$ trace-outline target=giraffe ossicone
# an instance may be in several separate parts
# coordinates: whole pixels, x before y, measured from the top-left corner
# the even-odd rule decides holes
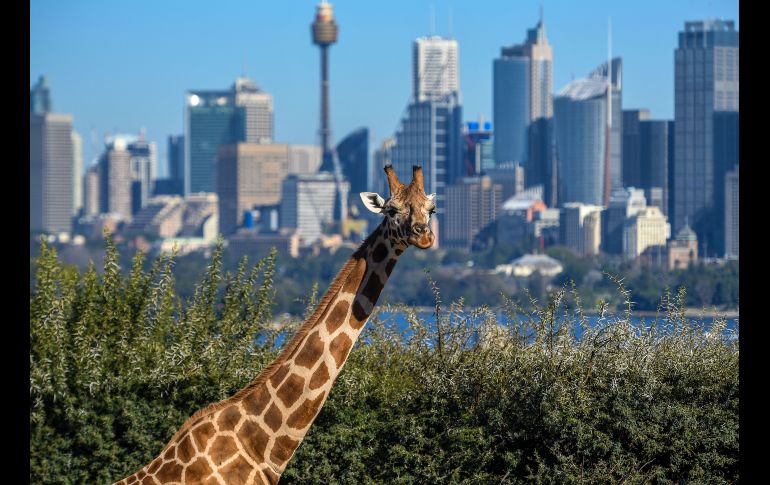
[[[435,194],[425,195],[422,168],[413,166],[412,181],[407,185],[400,182],[392,166],[385,166],[391,196],[387,199],[369,191],[361,194],[362,201],[369,210],[384,215],[384,220],[364,241],[345,264],[331,284],[312,315],[308,318],[277,358],[248,385],[229,399],[213,404],[193,414],[182,426],[155,459],[136,473],[115,483],[120,485],[141,484],[276,484],[318,414],[370,315],[400,255],[411,245],[425,250],[434,244],[434,235],[429,224],[431,215],[435,212]]]

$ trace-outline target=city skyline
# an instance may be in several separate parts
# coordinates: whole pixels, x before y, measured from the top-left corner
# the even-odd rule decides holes
[[[136,133],[144,126],[149,140],[158,142],[159,177],[166,174],[166,136],[183,133],[184,92],[193,89],[223,89],[244,72],[275,99],[275,142],[318,144],[318,83],[317,50],[311,43],[310,26],[316,1],[308,1],[305,9],[271,4],[238,6],[238,15],[203,7],[199,4],[101,4],[82,2],[74,6],[37,0],[30,7],[30,87],[40,74],[48,77],[54,112],[73,113],[75,129],[83,136],[84,170],[102,149],[104,133]],[[450,36],[459,42],[462,95],[465,120],[492,119],[492,63],[501,46],[523,42],[524,32],[538,21],[538,2],[506,6],[495,2],[467,4],[390,2],[388,10],[343,0],[333,3],[341,33],[331,63],[332,144],[361,126],[370,128],[372,148],[395,133],[410,95],[410,47],[415,38],[432,34]],[[709,4],[648,2],[643,8],[630,9],[623,4],[600,8],[551,1],[544,4],[544,18],[550,44],[554,48],[553,92],[596,65],[606,51],[607,20],[613,18],[613,54],[624,58],[624,109],[649,108],[653,119],[673,119],[674,59],[677,33],[685,21],[707,18],[734,20],[738,31],[738,1],[713,2]],[[121,19],[124,29],[113,29],[106,19]],[[281,49],[276,49],[275,37],[280,31]],[[214,32],[211,36],[200,35],[203,30]]]

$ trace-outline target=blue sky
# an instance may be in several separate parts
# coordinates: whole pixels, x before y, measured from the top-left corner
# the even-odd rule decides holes
[[[96,155],[104,133],[136,133],[144,126],[149,140],[157,141],[161,174],[165,173],[167,135],[183,133],[183,99],[187,89],[223,89],[244,71],[274,97],[274,132],[277,143],[316,143],[319,118],[319,53],[309,37],[317,0],[203,2],[194,0],[30,1],[30,87],[41,74],[48,76],[55,112],[73,113],[75,128],[83,138],[85,166]],[[374,146],[395,132],[410,96],[411,44],[415,38],[431,34],[431,10],[435,11],[435,34],[456,37],[460,50],[460,78],[465,120],[492,119],[492,62],[502,46],[522,42],[527,29],[537,24],[539,0],[500,1],[396,0],[387,1],[339,0],[332,2],[340,30],[338,43],[331,47],[330,95],[333,138],[338,141],[359,126],[369,126]],[[543,2],[546,31],[554,52],[554,92],[606,60],[608,18],[612,20],[613,54],[623,56],[624,77],[623,108],[650,108],[653,119],[673,118],[673,57],[678,33],[688,19],[723,18],[738,21],[738,0],[659,0],[611,2],[596,0],[547,0]]]

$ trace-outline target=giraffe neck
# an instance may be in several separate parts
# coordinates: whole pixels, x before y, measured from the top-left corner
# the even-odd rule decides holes
[[[337,282],[324,297],[316,312],[318,317],[299,340],[294,350],[265,385],[271,400],[262,415],[272,444],[265,453],[265,457],[274,472],[280,476],[294,452],[303,439],[328,396],[332,386],[350,354],[351,349],[364,327],[399,257],[406,248],[404,244],[394,243],[387,236],[387,228],[384,222],[349,260],[350,269],[347,275],[340,274],[337,278],[345,280]]]
[[[328,396],[333,384],[346,361],[399,257],[407,247],[383,222],[350,258],[333,282],[316,309],[278,358],[251,383],[230,399],[212,405],[194,414],[175,435],[157,458],[138,472],[117,483],[122,484],[147,483],[277,483],[289,460],[303,439]]]

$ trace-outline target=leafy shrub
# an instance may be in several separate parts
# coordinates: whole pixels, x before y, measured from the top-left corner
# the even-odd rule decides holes
[[[738,338],[720,319],[707,328],[684,317],[685,292],[664,296],[659,322],[647,329],[631,325],[631,310],[588,326],[574,288],[563,287],[543,302],[529,301],[526,309],[506,299],[502,315],[483,307],[466,311],[461,300],[445,308],[436,284],[429,280],[436,304],[436,317],[428,322],[406,306],[387,309],[406,317],[407,325],[375,313],[339,377],[328,400],[281,479],[286,483],[654,483],[725,483],[738,481]],[[255,377],[276,355],[281,332],[272,322],[274,253],[251,268],[244,258],[235,274],[221,273],[222,244],[218,246],[190,301],[182,302],[174,295],[173,255],[159,257],[144,271],[144,255],[138,253],[128,274],[122,276],[114,246],[108,237],[103,276],[92,266],[82,274],[59,263],[54,249],[41,245],[30,302],[30,482],[35,483],[111,483],[148,463],[189,415],[207,404],[228,397]],[[288,333],[300,322],[289,322]],[[622,297],[631,298],[620,284]]]

